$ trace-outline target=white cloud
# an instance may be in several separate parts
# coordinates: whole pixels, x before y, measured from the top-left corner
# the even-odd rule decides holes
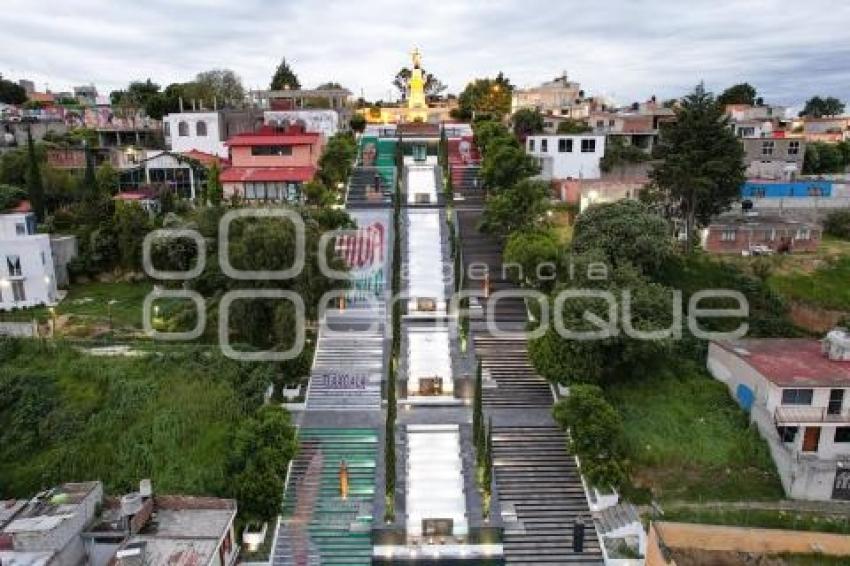
[[[457,92],[472,78],[503,71],[518,85],[536,84],[565,70],[589,92],[615,95],[621,102],[679,95],[702,79],[714,90],[745,80],[755,84],[767,99],[792,105],[815,93],[835,95],[850,101],[850,26],[850,4],[828,0],[791,4],[778,0],[690,0],[609,0],[603,4],[562,0],[474,0],[447,2],[372,0],[283,0],[149,0],[143,3],[100,0],[4,0],[0,16],[0,73],[13,78],[29,77],[56,90],[93,81],[104,92],[147,77],[163,85],[191,79],[198,71],[220,66],[234,69],[249,87],[266,87],[279,58],[285,55],[307,87],[332,79],[372,98],[387,98],[395,72],[408,61],[412,46],[423,49],[425,66]]]

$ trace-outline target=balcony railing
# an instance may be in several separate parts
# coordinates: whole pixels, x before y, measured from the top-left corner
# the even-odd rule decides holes
[[[795,406],[781,406],[776,408],[774,418],[777,424],[823,423],[850,423],[850,409],[844,409],[837,412],[831,412],[827,407]]]

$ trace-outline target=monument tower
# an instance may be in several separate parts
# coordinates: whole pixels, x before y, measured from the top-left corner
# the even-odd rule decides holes
[[[424,92],[425,82],[421,65],[421,54],[417,47],[412,51],[412,55],[413,68],[409,84],[408,113],[407,118],[411,121],[427,121],[427,111],[428,109]]]

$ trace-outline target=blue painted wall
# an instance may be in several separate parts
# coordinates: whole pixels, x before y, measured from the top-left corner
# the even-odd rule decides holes
[[[789,198],[818,196],[811,193],[819,189],[819,196],[827,197],[832,196],[832,182],[828,181],[805,181],[769,183],[753,181],[746,181],[741,190],[741,198],[758,198],[762,196],[766,198]]]

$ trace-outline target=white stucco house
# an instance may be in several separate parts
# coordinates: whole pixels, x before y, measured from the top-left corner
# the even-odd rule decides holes
[[[164,135],[166,143],[174,153],[186,153],[194,150],[224,158],[228,158],[228,150],[225,144],[226,139],[223,124],[222,113],[215,111],[209,112],[185,112],[169,114],[163,118]]]
[[[16,208],[0,215],[0,310],[9,310],[17,308],[56,304],[58,300],[57,281],[54,265],[50,235],[36,233],[36,219],[27,202],[23,202]]]
[[[716,379],[726,384],[739,405],[747,412],[768,444],[787,495],[792,498],[814,500],[850,500],[850,335],[844,330],[834,330],[822,341],[810,339],[748,339],[710,343],[708,357],[708,369]]]
[[[526,152],[537,159],[541,167],[540,177],[545,181],[568,179],[597,179],[601,177],[600,161],[605,151],[605,135],[579,135],[536,135],[528,136],[525,143]]]

